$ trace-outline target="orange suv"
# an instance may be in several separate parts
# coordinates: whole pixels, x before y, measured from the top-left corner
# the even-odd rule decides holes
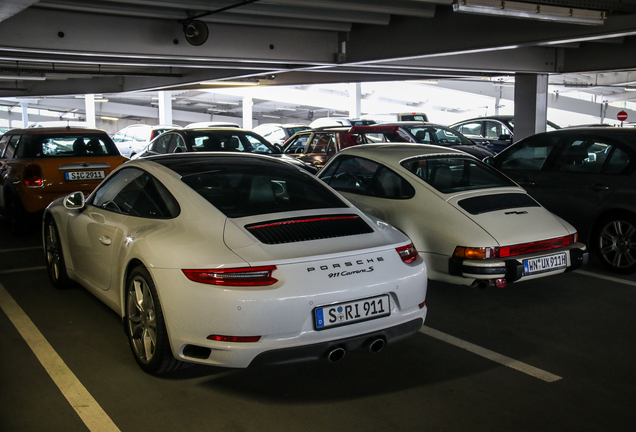
[[[120,153],[110,137],[102,130],[71,127],[39,128],[16,129],[6,132],[0,140],[0,210],[7,214],[14,229],[19,230],[25,227],[28,219],[48,206],[56,198],[78,190],[88,194],[115,168],[127,160]]]

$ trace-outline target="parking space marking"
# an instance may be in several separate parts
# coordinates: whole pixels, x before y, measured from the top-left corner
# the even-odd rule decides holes
[[[426,326],[423,326],[420,332],[427,335],[466,350],[503,365],[544,381],[547,382],[554,382],[562,379],[562,377],[553,374],[505,356],[444,333]]]
[[[39,246],[25,247],[21,248],[5,249],[0,249],[0,253],[5,252],[13,252],[30,250],[37,249],[42,249],[42,247],[41,245]]]
[[[632,286],[636,286],[636,282],[620,278],[601,274],[587,271],[583,270],[577,270],[574,272],[584,275],[597,278],[606,280],[618,283]]]
[[[0,307],[8,317],[26,342],[67,400],[91,432],[121,432],[118,428],[59,356],[34,324],[1,284],[0,285]]]
[[[0,274],[4,274],[20,272],[31,271],[39,270],[43,270],[47,268],[46,266],[40,266],[36,267],[24,268],[12,269],[0,270]]]

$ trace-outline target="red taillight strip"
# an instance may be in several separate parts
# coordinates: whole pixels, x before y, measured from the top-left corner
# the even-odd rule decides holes
[[[272,272],[278,267],[273,266],[268,266],[220,269],[207,269],[203,270],[197,269],[184,269],[182,270],[187,278],[195,282],[223,286],[267,286],[272,285],[279,281],[272,277]]]
[[[576,242],[577,234],[560,237],[541,241],[527,243],[508,246],[503,246],[499,247],[499,257],[506,257],[513,256],[559,248],[571,245]]]
[[[208,335],[207,339],[216,341],[225,342],[258,342],[262,336],[236,336],[214,335]]]
[[[298,223],[304,223],[329,220],[352,219],[356,219],[360,216],[353,216],[342,216],[330,217],[318,218],[304,219],[285,221],[278,222],[248,227],[248,230],[258,229],[268,227],[276,226],[293,224]]]
[[[43,178],[41,169],[38,164],[29,164],[24,167],[23,178],[24,184],[28,187],[39,187],[43,186]]]
[[[396,250],[400,256],[403,262],[410,263],[416,260],[419,256],[418,252],[412,243],[408,244],[408,245],[396,248]]]

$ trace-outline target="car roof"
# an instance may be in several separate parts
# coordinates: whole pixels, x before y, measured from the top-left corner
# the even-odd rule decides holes
[[[542,132],[539,134],[560,135],[570,135],[575,134],[579,135],[602,136],[606,136],[620,138],[629,138],[636,139],[636,128],[626,128],[610,126],[596,126],[592,127],[588,126],[574,126],[550,131]],[[530,138],[528,137],[524,139]]]
[[[472,158],[474,157],[462,151],[447,147],[424,144],[385,143],[379,144],[367,144],[349,147],[341,151],[340,154],[352,155],[377,159],[396,164],[405,159],[418,156],[430,156],[428,157],[447,155]]]
[[[13,134],[19,134],[42,135],[50,134],[71,133],[102,133],[107,134],[104,130],[93,128],[87,128],[81,127],[74,126],[70,127],[41,127],[31,128],[13,129],[6,132],[6,134],[12,135]]]

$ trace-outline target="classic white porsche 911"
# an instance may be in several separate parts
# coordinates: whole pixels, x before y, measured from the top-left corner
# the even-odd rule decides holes
[[[264,156],[246,154],[202,153],[165,155],[131,161],[112,173],[87,199],[81,192],[57,199],[46,209],[43,219],[44,245],[50,279],[56,287],[65,287],[73,279],[121,315],[135,359],[144,371],[155,374],[177,369],[184,361],[230,367],[246,367],[252,364],[272,364],[326,357],[337,361],[349,350],[366,347],[373,352],[420,330],[426,316],[427,274],[425,264],[406,235],[387,224],[361,213],[313,176],[289,164]]]
[[[505,287],[507,283],[555,274],[574,269],[587,262],[586,246],[577,241],[577,233],[571,225],[548,211],[505,175],[473,157],[460,151],[438,146],[409,144],[377,144],[351,147],[341,152],[319,173],[319,177],[364,212],[377,217],[404,231],[413,241],[416,248],[427,264],[429,278],[455,284]]]

